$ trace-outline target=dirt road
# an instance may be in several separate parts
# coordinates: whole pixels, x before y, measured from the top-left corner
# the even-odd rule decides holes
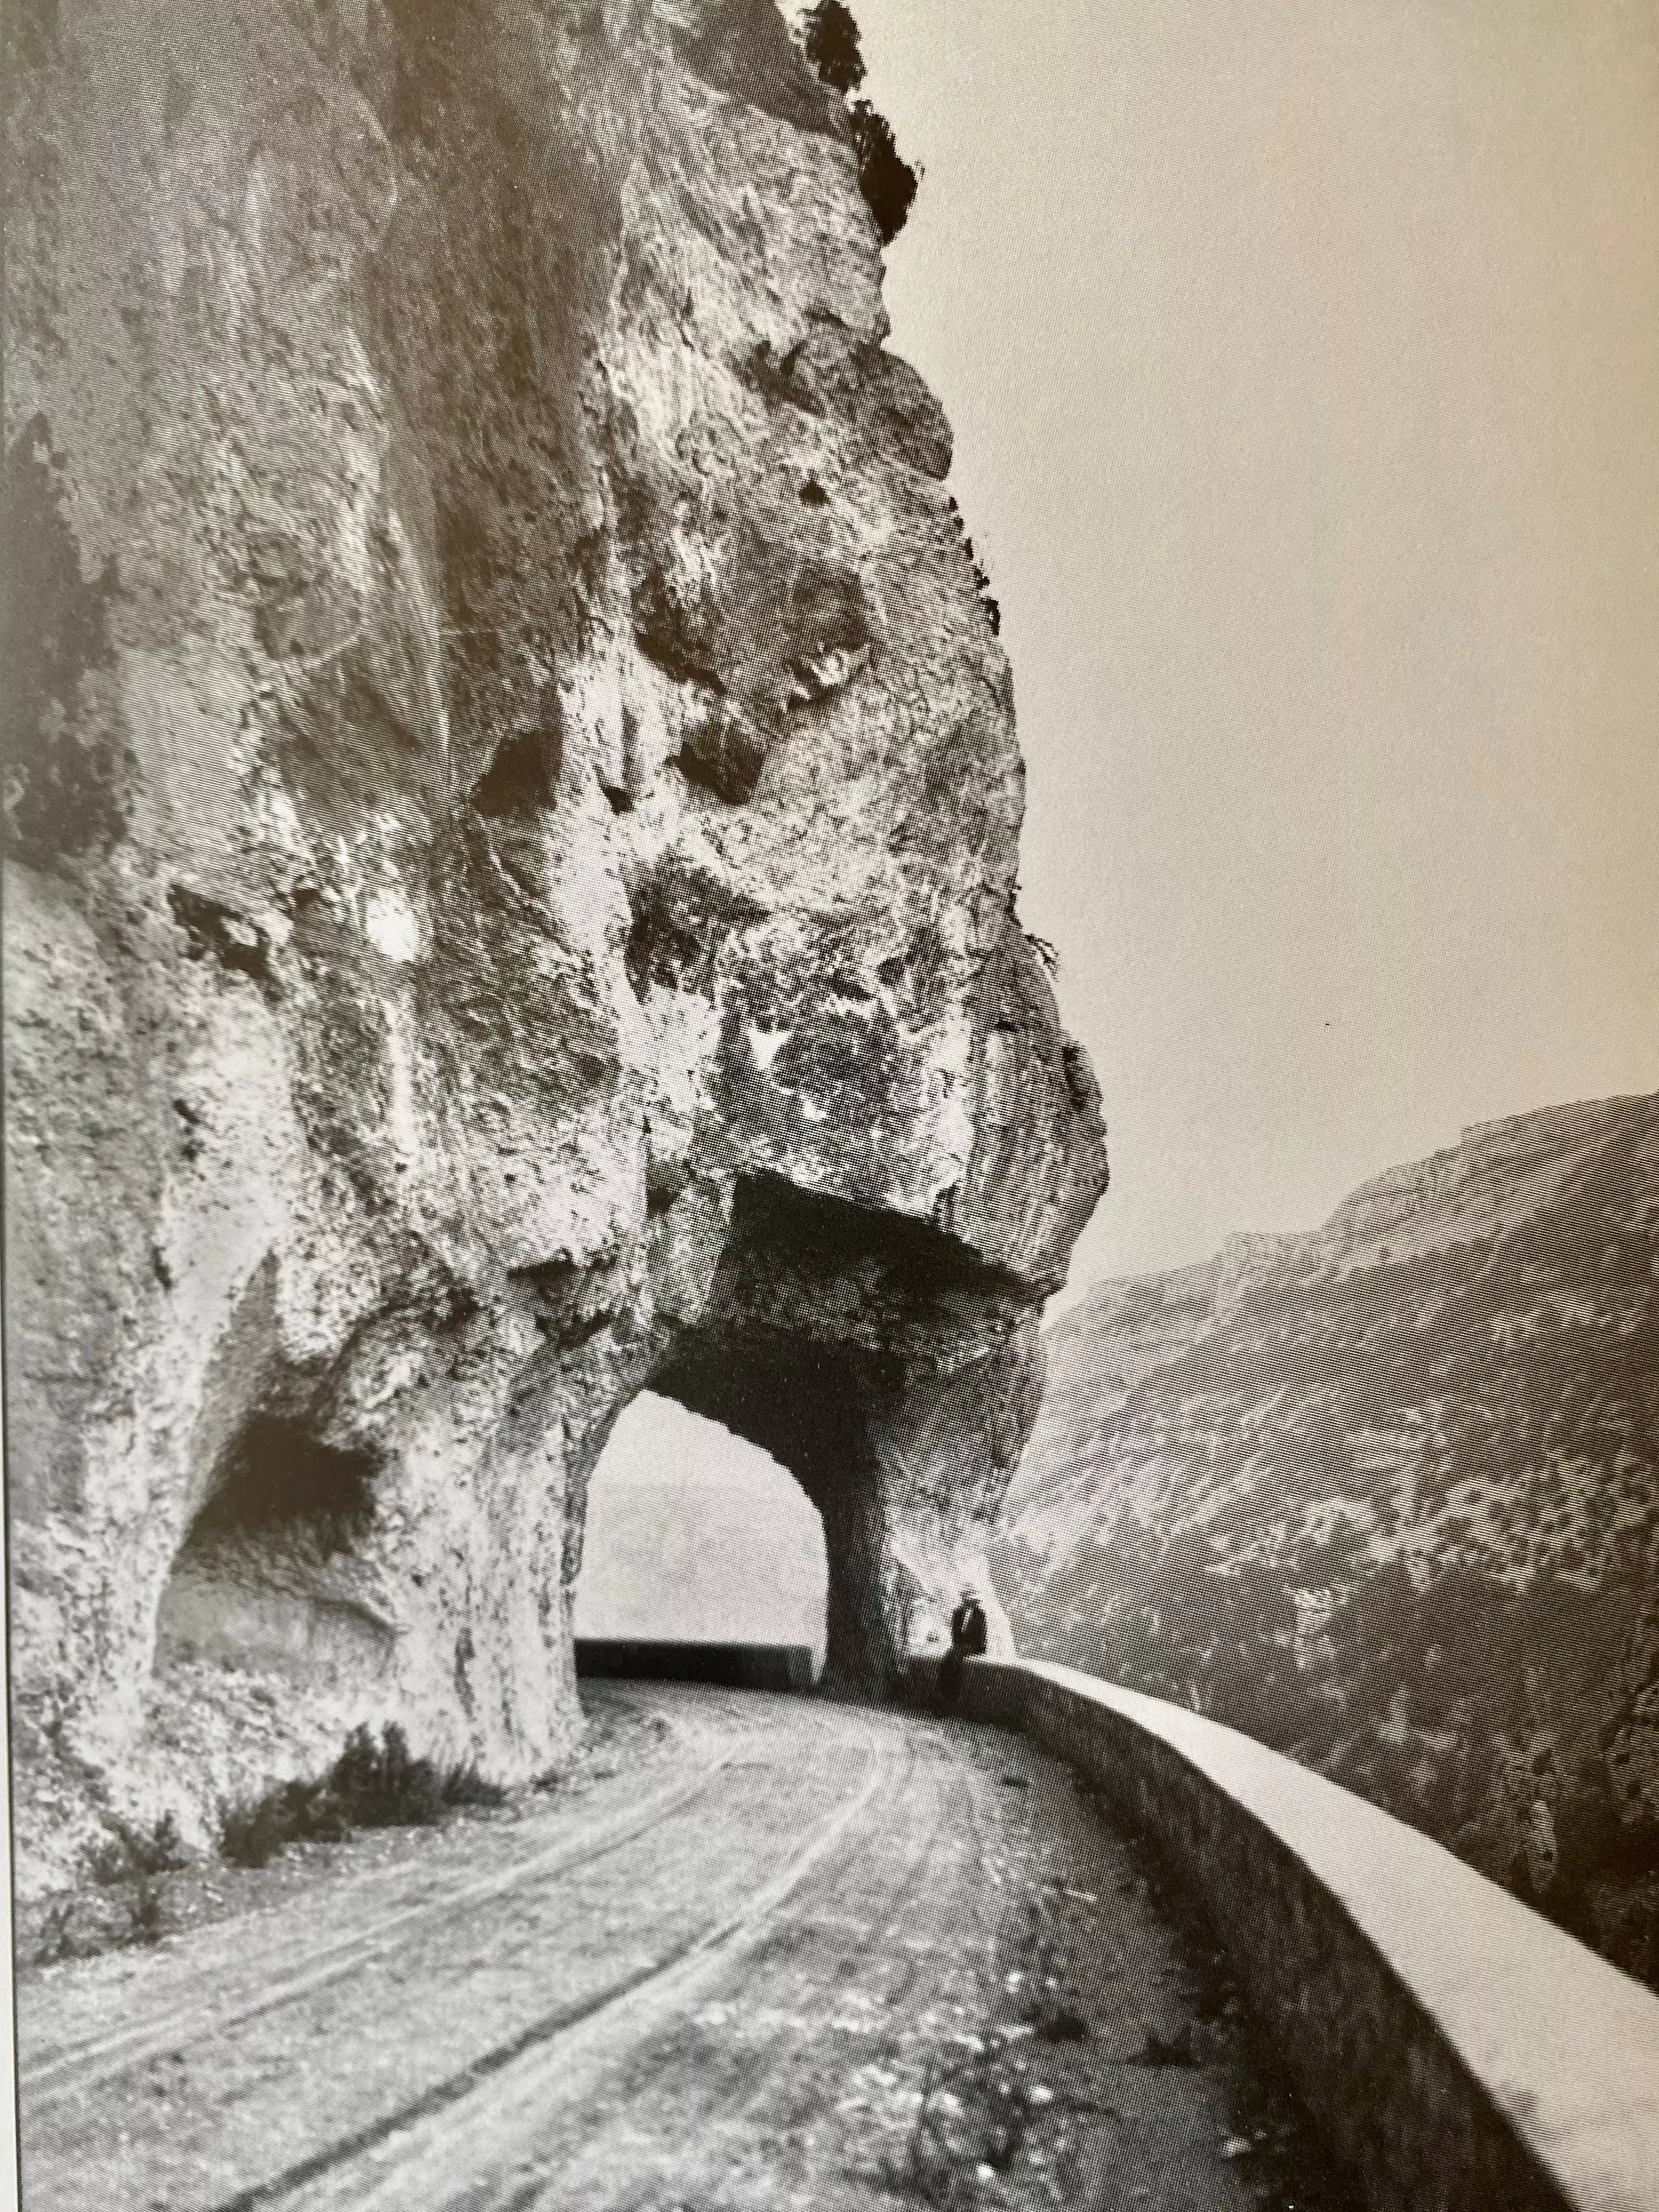
[[[595,1688],[597,1698],[660,1712],[669,1725],[657,1756],[599,1781],[575,1803],[538,1800],[258,1913],[193,1929],[147,1954],[125,1954],[26,1975],[20,1992],[26,2212],[782,2212],[782,2208],[1082,2204],[1188,2209],[1259,2206],[1269,2157],[1241,2100],[1236,2031],[1212,2020],[1123,1847],[1100,1828],[1064,1768],[995,1731],[827,1702],[636,1684]]]

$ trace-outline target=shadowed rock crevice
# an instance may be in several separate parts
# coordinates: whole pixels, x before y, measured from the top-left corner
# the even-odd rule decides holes
[[[117,587],[113,558],[91,580],[83,576],[81,553],[64,507],[63,453],[53,452],[47,417],[40,413],[8,444],[0,498],[0,540],[8,548],[5,589],[0,599],[0,709],[5,733],[4,829],[7,848],[46,866],[112,845],[125,828],[131,760],[118,723],[99,711],[98,689],[112,662],[106,610]]]
[[[372,1601],[373,1579],[355,1571],[374,1516],[377,1457],[368,1450],[330,1444],[304,1419],[262,1412],[245,1422],[215,1469],[212,1491],[191,1524],[161,1596],[157,1617],[155,1665],[159,1674],[198,1662],[289,1674],[304,1682],[380,1670],[393,1627]]]
[[[562,737],[556,727],[526,732],[503,740],[489,769],[472,789],[471,804],[477,812],[490,819],[530,815],[550,808],[555,803],[562,756]]]

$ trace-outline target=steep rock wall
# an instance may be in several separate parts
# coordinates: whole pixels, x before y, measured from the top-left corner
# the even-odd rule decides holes
[[[107,1814],[204,1822],[216,1798],[317,1764],[355,1721],[401,1718],[417,1743],[522,1776],[561,1758],[578,1723],[568,1633],[587,1477],[617,1411],[649,1381],[779,1449],[823,1511],[831,1554],[831,1670],[866,1688],[890,1676],[908,1618],[972,1571],[1036,1406],[1038,1311],[1105,1179],[1098,1094],[1012,914],[1022,790],[1010,684],[944,489],[951,434],[920,379],[885,349],[880,258],[838,106],[800,64],[769,0],[62,0],[12,9],[6,531],[26,551],[7,611],[8,1346],[15,1736],[24,1881],[62,1879]]]

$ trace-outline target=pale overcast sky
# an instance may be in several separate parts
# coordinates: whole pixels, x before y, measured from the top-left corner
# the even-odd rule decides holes
[[[1062,1006],[1096,1060],[1111,1124],[1115,1185],[1079,1248],[1073,1280],[1203,1257],[1230,1229],[1307,1226],[1368,1174],[1454,1140],[1462,1124],[1566,1099],[1659,1087],[1659,10],[1648,0],[854,0],[876,99],[927,175],[909,225],[889,254],[893,339],[943,397],[957,434],[953,484],[1002,603],[1030,777],[1023,913],[1060,948]]]
[[[1206,1257],[1231,1229],[1310,1226],[1369,1174],[1455,1140],[1461,1125],[1565,1099],[1659,1088],[1659,7],[1627,0],[854,0],[877,101],[927,173],[910,222],[888,256],[892,343],[928,376],[956,426],[954,487],[1000,596],[1030,775],[1023,912],[1060,949],[1066,1017],[1090,1047],[1108,1099],[1115,1184],[1079,1247],[1071,1283]],[[604,1475],[620,1487],[658,1479],[664,1466],[790,1491],[745,1445],[648,1394],[625,1415]]]

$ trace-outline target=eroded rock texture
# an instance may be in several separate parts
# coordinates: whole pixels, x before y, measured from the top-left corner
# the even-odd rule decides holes
[[[9,1358],[18,1798],[28,1882],[61,1875],[108,1811],[202,1821],[216,1796],[317,1765],[355,1721],[401,1718],[415,1742],[519,1777],[557,1760],[577,1724],[568,1629],[587,1476],[617,1411],[649,1381],[776,1451],[823,1510],[832,1564],[831,1668],[873,1688],[890,1672],[910,1607],[947,1602],[980,1545],[1035,1410],[1038,1311],[1105,1179],[1097,1092],[1012,914],[1022,787],[1009,682],[945,492],[950,431],[915,372],[884,350],[879,256],[837,104],[805,72],[768,0],[24,0],[13,10],[6,526],[28,549],[8,616]]]
[[[993,1547],[1024,1648],[1200,1710],[1313,1765],[1429,1833],[1659,1986],[1659,1093],[1557,1106],[1475,1126],[1454,1146],[1376,1176],[1310,1232],[1235,1236],[1201,1266],[1099,1284],[1048,1332],[1051,1382]]]

